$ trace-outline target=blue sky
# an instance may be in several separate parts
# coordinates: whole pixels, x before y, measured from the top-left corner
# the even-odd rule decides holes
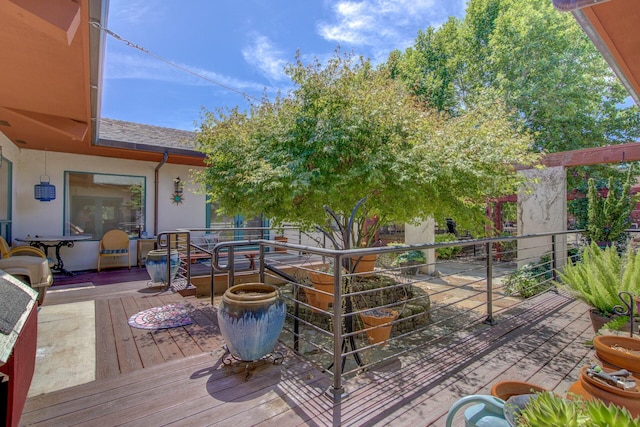
[[[317,56],[324,64],[337,47],[370,59],[375,63],[384,62],[389,52],[411,46],[419,30],[441,25],[450,16],[463,17],[466,0],[368,0],[354,1],[332,0],[161,0],[110,0],[107,29],[150,53],[145,53],[107,35],[103,86],[102,117],[187,130],[195,130],[203,107],[211,112],[218,107],[247,107],[243,96],[222,86],[260,98],[265,90],[272,96],[279,90],[285,93],[291,88],[291,82],[283,71],[285,65],[293,62],[298,49],[305,63]],[[167,64],[164,60],[174,63],[180,68]]]

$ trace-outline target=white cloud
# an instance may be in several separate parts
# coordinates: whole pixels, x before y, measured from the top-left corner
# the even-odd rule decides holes
[[[456,15],[460,13],[460,3],[440,0],[337,0],[332,7],[334,18],[333,22],[319,22],[317,28],[320,35],[327,40],[341,44],[364,47],[373,49],[374,56],[386,56],[391,49],[403,49],[412,44],[417,34],[417,29],[425,29],[429,26],[439,26],[451,15]],[[415,27],[415,33],[407,32]]]
[[[284,73],[284,68],[287,62],[284,58],[284,52],[275,48],[271,41],[266,36],[260,35],[256,35],[251,45],[244,48],[242,51],[243,56],[246,62],[258,69],[271,81],[281,81],[288,80],[288,76]]]
[[[263,91],[264,84],[250,81],[246,81],[224,75],[208,70],[183,64],[179,64],[175,67],[158,59],[143,55],[126,54],[111,52],[105,63],[105,79],[136,79],[161,81],[169,83],[193,86],[209,86],[213,85],[224,86],[238,90]]]
[[[124,1],[116,0],[111,0],[109,7],[110,15],[114,15],[117,20],[124,21],[133,24],[138,24],[148,19],[150,14],[155,8],[152,4],[145,0],[128,0]]]

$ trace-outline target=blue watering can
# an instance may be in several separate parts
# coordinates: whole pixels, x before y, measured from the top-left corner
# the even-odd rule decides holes
[[[447,415],[446,422],[446,427],[451,427],[455,414],[466,405],[473,404],[464,411],[465,421],[465,427],[513,427],[513,414],[510,410],[505,412],[505,401],[499,398],[489,395],[471,395],[460,399],[452,405]],[[511,403],[512,398],[508,399]]]

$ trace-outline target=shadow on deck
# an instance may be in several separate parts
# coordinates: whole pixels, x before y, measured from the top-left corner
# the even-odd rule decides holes
[[[527,381],[563,394],[578,377],[580,367],[588,363],[592,348],[583,344],[593,336],[585,305],[561,294],[545,293],[499,315],[495,326],[477,324],[469,330],[452,335],[422,350],[391,361],[346,381],[347,398],[337,404],[325,394],[332,382],[326,376],[284,347],[279,349],[287,355],[282,366],[261,362],[249,365],[238,362],[229,365],[222,364],[223,343],[218,334],[214,308],[204,301],[191,297],[185,298],[197,311],[192,331],[185,327],[153,332],[132,329],[126,323],[130,311],[145,307],[164,304],[178,297],[140,292],[145,282],[114,285],[110,297],[107,286],[84,290],[84,298],[96,299],[96,335],[98,352],[114,352],[117,356],[118,372],[113,358],[108,362],[98,356],[96,370],[107,372],[95,381],[32,397],[27,402],[20,425],[163,425],[174,423],[181,425],[304,425],[321,426],[444,425],[444,418],[450,406],[461,396],[488,392],[493,383],[506,379]],[[50,294],[49,304],[76,300],[75,291]],[[140,362],[129,362],[135,369],[122,369],[126,360],[140,357]],[[142,362],[150,354],[156,354],[151,364]],[[109,336],[108,329],[119,330],[119,335]],[[125,345],[129,347],[126,353],[117,351]]]

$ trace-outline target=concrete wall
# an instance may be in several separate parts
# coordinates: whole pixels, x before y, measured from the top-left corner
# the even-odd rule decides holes
[[[434,243],[435,239],[435,222],[433,218],[430,218],[417,225],[405,224],[405,244],[421,244]],[[427,267],[421,267],[421,272],[430,274],[434,272],[435,268],[435,249],[423,250],[426,256],[427,262]]]
[[[528,179],[518,195],[518,209],[517,234],[521,236],[531,234],[550,232],[567,231],[566,176],[565,167],[551,167],[543,170],[530,169],[520,172]],[[551,237],[523,239],[518,240],[518,268],[529,262],[537,261],[540,256],[551,251]],[[566,237],[559,235],[556,239],[556,247],[559,254],[566,254]],[[565,256],[559,256],[558,261],[564,260]],[[563,265],[559,261],[558,266]]]
[[[3,148],[3,156],[13,163],[12,196],[12,230],[13,244],[21,244],[14,239],[32,235],[62,235],[64,229],[65,193],[64,176],[66,171],[145,176],[146,180],[146,194],[145,203],[146,209],[145,228],[149,234],[153,234],[154,208],[154,174],[157,163],[132,160],[47,152],[46,175],[50,176],[50,183],[56,186],[56,199],[48,202],[42,202],[34,199],[34,185],[39,184],[41,175],[45,175],[45,152],[17,148],[13,143],[0,133],[0,144]],[[198,188],[191,178],[190,172],[194,167],[167,163],[159,169],[158,232],[167,231],[182,227],[201,228],[206,226],[206,199],[204,194],[197,194]],[[61,252],[66,268],[70,270],[83,270],[96,268],[99,240],[77,242],[72,248],[62,247]],[[174,189],[173,180],[179,176],[185,183],[183,204],[172,204],[171,196]],[[133,239],[131,243],[133,266],[136,259],[136,243]],[[3,181],[0,185],[7,185]],[[51,250],[50,257],[54,255]]]

